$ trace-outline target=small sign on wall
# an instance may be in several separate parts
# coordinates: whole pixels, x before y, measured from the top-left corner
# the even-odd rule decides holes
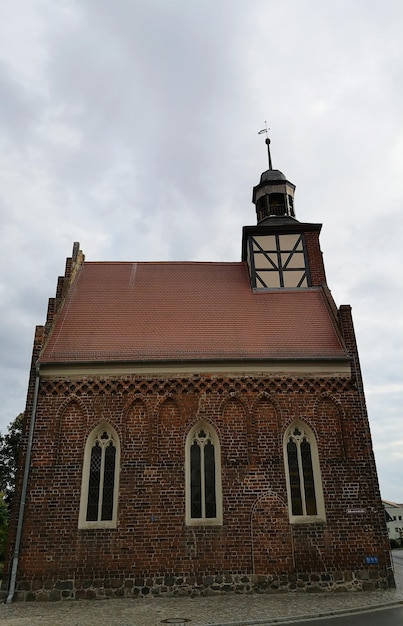
[[[378,557],[374,556],[366,556],[365,559],[366,564],[378,564]]]

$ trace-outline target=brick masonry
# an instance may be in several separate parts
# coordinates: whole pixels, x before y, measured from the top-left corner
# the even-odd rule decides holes
[[[40,387],[17,585],[17,599],[59,599],[184,593],[188,594],[288,590],[354,590],[392,586],[387,536],[378,487],[367,418],[360,387],[353,378],[314,378],[229,375],[206,375],[184,377],[140,376],[42,379]],[[109,422],[119,435],[122,452],[117,529],[77,529],[84,449],[87,436],[98,423]],[[189,527],[185,525],[185,482],[184,459],[186,435],[195,423],[205,419],[216,431],[221,443],[224,525],[216,527]],[[286,482],[282,450],[285,429],[298,417],[310,426],[317,440],[325,501],[326,523],[290,525],[288,520]],[[378,557],[378,565],[365,565],[367,555]]]

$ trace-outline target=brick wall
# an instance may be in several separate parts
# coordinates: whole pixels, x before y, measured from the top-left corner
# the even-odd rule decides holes
[[[40,383],[33,450],[18,573],[17,598],[49,599],[155,593],[204,593],[207,588],[213,591],[265,589],[367,589],[387,585],[390,566],[387,535],[377,482],[368,423],[361,389],[348,378],[268,377],[262,374],[251,377],[210,375],[153,378],[140,376],[43,379]],[[119,435],[121,447],[121,465],[117,529],[77,529],[84,449],[87,435],[103,420],[111,424]],[[185,522],[185,439],[192,426],[202,419],[212,424],[221,442],[224,524],[218,527],[186,527]],[[325,501],[326,523],[290,525],[288,519],[286,482],[283,457],[283,439],[286,428],[297,418],[305,421],[316,435]],[[379,565],[366,565],[365,556],[377,556]]]
[[[322,252],[320,247],[319,236],[319,231],[310,231],[305,233],[306,251],[308,259],[308,265],[310,272],[312,286],[319,286],[326,282],[326,278]]]

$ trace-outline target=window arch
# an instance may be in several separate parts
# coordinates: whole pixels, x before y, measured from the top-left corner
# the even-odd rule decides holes
[[[288,497],[289,517],[291,523],[308,523],[318,521],[325,521],[325,513],[321,478],[317,446],[315,437],[311,429],[305,424],[299,421],[293,423],[286,431],[284,439],[284,455]]]
[[[117,432],[108,424],[102,424],[93,430],[87,440],[85,448],[83,467],[79,523],[79,528],[116,528],[119,479],[120,455],[120,446]]]
[[[201,422],[192,428],[187,437],[185,454],[186,476],[186,525],[222,525],[221,461],[219,438],[214,429],[206,422]]]

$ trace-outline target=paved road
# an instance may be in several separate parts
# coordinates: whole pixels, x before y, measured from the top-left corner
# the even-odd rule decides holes
[[[402,549],[400,550],[392,550],[391,552],[393,560],[395,565],[399,565],[403,566],[403,551]]]
[[[282,626],[358,626],[378,626],[382,623],[382,626],[402,626],[403,622],[403,606],[394,608],[382,609],[369,612],[363,612],[358,614],[352,615],[351,614],[332,618],[322,618],[310,619],[305,621],[289,622],[281,622]],[[271,624],[278,624],[278,622],[271,622]],[[270,626],[270,622],[269,624],[259,626]]]

